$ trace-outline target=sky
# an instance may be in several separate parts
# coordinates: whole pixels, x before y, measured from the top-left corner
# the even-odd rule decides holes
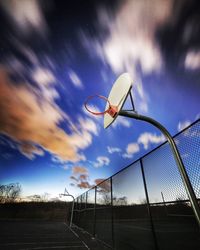
[[[140,0],[106,1],[88,0],[84,1],[0,0],[0,184],[6,184],[17,182],[22,185],[22,196],[49,193],[49,197],[56,197],[67,188],[68,192],[76,196],[102,181],[161,144],[165,139],[157,129],[146,123],[119,116],[110,128],[104,130],[103,125],[103,117],[93,116],[84,109],[84,102],[89,95],[97,94],[108,96],[114,82],[121,73],[128,72],[134,81],[132,91],[137,112],[155,119],[161,123],[174,135],[189,125],[200,117],[200,104],[199,100],[200,82],[200,2],[192,0]],[[103,111],[105,105],[94,100],[90,106]],[[130,107],[130,101],[126,100],[126,107]]]

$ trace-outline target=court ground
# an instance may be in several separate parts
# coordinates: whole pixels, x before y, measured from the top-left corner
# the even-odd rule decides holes
[[[90,249],[93,250],[108,249],[87,235],[83,237],[77,234],[77,229],[76,232],[68,227],[66,223],[62,222],[50,222],[38,220],[36,221],[28,221],[16,220],[14,221],[10,220],[8,221],[0,221],[0,232],[1,230],[0,239],[0,249],[7,250],[33,250],[52,249],[56,250],[59,249],[82,250],[86,250]]]

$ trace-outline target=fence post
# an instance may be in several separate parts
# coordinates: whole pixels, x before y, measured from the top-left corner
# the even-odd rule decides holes
[[[79,213],[80,208],[78,207],[80,207],[79,202],[79,195],[77,198],[77,224],[80,225],[80,211]]]
[[[163,202],[165,209],[166,215],[168,215],[167,207],[165,201],[163,193],[161,191],[161,194]]]
[[[86,192],[85,205],[85,210],[87,207],[87,201],[88,191]]]
[[[140,158],[140,163],[142,175],[144,187],[147,204],[147,207],[150,220],[151,227],[154,241],[155,247],[156,250],[160,249],[158,247],[158,246],[155,230],[152,217],[150,205],[149,200],[148,192],[146,182],[144,171],[143,165],[142,158]]]
[[[112,232],[111,230],[112,238],[112,244],[113,250],[115,245],[114,236],[114,224],[113,209],[113,190],[112,177],[110,178],[111,192],[111,228]]]
[[[95,186],[95,194],[94,207],[94,219],[93,232],[93,236],[96,237],[96,192],[97,186]]]
[[[84,219],[85,217],[84,222],[84,229],[86,229],[87,225],[86,227],[87,223],[87,198],[88,192],[85,192],[85,206],[84,211],[85,209],[84,214]]]

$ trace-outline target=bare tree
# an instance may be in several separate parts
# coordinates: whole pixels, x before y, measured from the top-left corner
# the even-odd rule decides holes
[[[111,203],[111,193],[109,192],[103,192],[105,193],[101,193],[101,203],[104,205],[110,205]]]
[[[5,189],[5,185],[0,185],[0,203],[3,203],[4,201],[4,195]]]
[[[45,193],[41,195],[41,201],[46,202],[50,199],[49,198],[50,194],[46,192]]]
[[[117,206],[121,206],[126,205],[128,204],[127,197],[125,196],[121,197],[116,198],[118,197],[113,197],[113,204]]]
[[[0,203],[11,202],[15,202],[18,197],[19,199],[21,192],[21,185],[18,183],[9,183],[11,184],[1,185],[0,186]]]

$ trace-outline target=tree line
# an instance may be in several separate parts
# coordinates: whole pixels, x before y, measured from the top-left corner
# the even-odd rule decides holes
[[[58,197],[52,198],[49,201],[49,198],[50,194],[46,192],[40,195],[36,194],[27,196],[24,198],[21,197],[22,189],[21,185],[18,183],[12,183],[8,184],[0,184],[0,204],[5,203],[10,203],[27,201],[32,202],[50,202],[48,201],[54,202],[58,202],[60,201]]]
[[[0,203],[8,203],[15,202],[20,196],[22,189],[20,184],[18,183],[11,183],[9,184],[0,184]]]

